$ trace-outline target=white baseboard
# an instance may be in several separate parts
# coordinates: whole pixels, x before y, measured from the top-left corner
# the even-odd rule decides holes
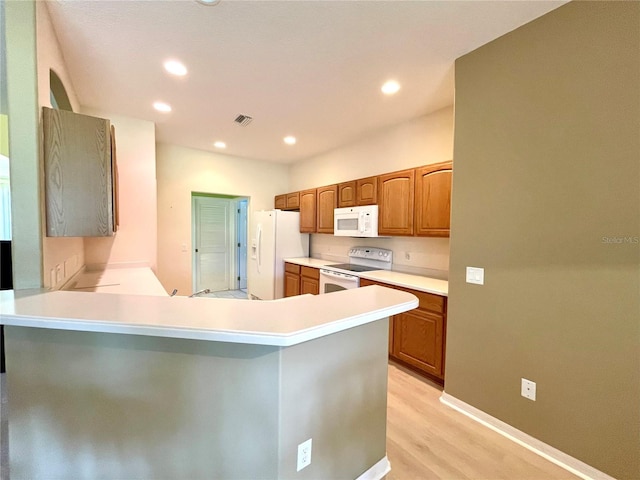
[[[500,420],[452,396],[444,392],[440,398],[441,402],[509,439],[574,474],[586,480],[614,480],[616,479],[567,454],[523,432]]]
[[[380,480],[386,475],[390,472],[391,468],[387,456],[385,456],[379,461],[366,471],[354,480]]]

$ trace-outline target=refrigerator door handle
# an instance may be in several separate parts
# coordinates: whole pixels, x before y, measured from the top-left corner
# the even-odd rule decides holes
[[[261,261],[262,251],[261,253],[262,245],[262,228],[260,224],[257,227],[257,270],[259,274],[261,271],[260,266],[261,268]]]

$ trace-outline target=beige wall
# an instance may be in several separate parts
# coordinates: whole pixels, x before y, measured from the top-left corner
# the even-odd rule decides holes
[[[640,478],[640,244],[640,2],[572,2],[459,59],[456,63],[455,138],[446,387],[446,392],[620,480]],[[485,286],[465,284],[465,266],[485,267]],[[537,402],[520,397],[521,377],[537,382]]]
[[[81,113],[102,118],[108,118],[115,127],[116,137],[116,154],[118,169],[119,229],[113,237],[84,237],[85,262],[89,268],[106,264],[139,265],[151,266],[156,271],[157,233],[156,168],[155,147],[155,126],[153,122],[133,119],[91,109],[83,108]]]
[[[165,289],[170,292],[176,287],[182,295],[192,292],[191,225],[191,193],[195,192],[250,197],[249,211],[272,209],[275,195],[288,190],[288,165],[256,161],[166,144],[157,144],[158,237],[158,276]],[[184,252],[182,245],[187,246]]]
[[[36,60],[36,17],[35,2],[5,2],[7,87],[9,117],[10,167],[11,171],[13,283],[15,289],[42,287],[42,257],[41,192],[39,178],[40,164],[39,160],[38,105],[36,82],[37,67]]]
[[[35,2],[37,17],[37,74],[39,115],[41,119],[41,111],[43,106],[51,107],[49,82],[50,74],[50,69],[54,70],[64,85],[74,111],[79,112],[79,107],[73,86],[70,79],[58,41],[53,28],[45,2]],[[84,247],[82,238],[47,237],[45,226],[46,218],[42,219],[43,236],[42,240],[44,277],[44,286],[48,288],[54,286],[59,287],[78,271],[84,264]],[[55,281],[55,275],[53,275],[53,286],[51,271],[55,271],[59,264],[63,273],[61,281]],[[41,194],[44,203],[44,189]],[[31,140],[37,142],[36,138]]]
[[[453,159],[453,108],[450,107],[386,129],[353,143],[293,165],[290,170],[292,191],[316,187],[448,160]],[[338,261],[347,261],[349,247],[361,245],[392,249],[394,253],[394,269],[447,279],[449,258],[449,240],[438,238],[395,237],[386,239],[365,239],[339,238],[328,235],[313,235],[311,241],[311,255]]]

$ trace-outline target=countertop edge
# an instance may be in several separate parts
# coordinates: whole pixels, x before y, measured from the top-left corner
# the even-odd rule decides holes
[[[190,326],[185,319],[185,325],[165,324],[142,324],[129,320],[134,314],[124,314],[121,319],[80,318],[61,315],[59,309],[53,308],[50,314],[16,313],[5,308],[4,313],[0,312],[0,325],[102,333],[140,335],[184,339],[285,347],[294,345],[342,331],[413,309],[418,306],[417,298],[406,292],[402,292],[406,297],[388,299],[388,294],[384,294],[381,299],[376,292],[373,296],[362,295],[360,299],[375,299],[380,305],[370,311],[352,311],[342,318],[334,312],[330,314],[328,319],[314,322],[304,319],[300,321],[300,328],[295,328],[295,323],[279,331],[258,330],[262,319],[257,320],[241,318],[230,318],[228,323],[238,322],[238,328]],[[282,318],[292,302],[284,302],[280,299],[275,301],[252,301],[252,316],[257,317],[254,311],[254,307],[261,311],[260,304],[264,302],[264,310],[266,317]],[[295,303],[299,303],[297,310],[315,312],[327,298],[309,295],[289,298]],[[126,296],[123,305],[134,311],[141,306],[135,298],[145,296]],[[185,317],[201,315],[203,303],[198,306],[194,303],[192,312],[185,312]],[[58,292],[36,291],[30,291],[30,295],[42,295],[52,299]],[[91,295],[112,295],[114,294],[88,293],[75,293],[88,301]],[[233,302],[237,305],[250,300],[225,299],[224,302]],[[149,297],[144,301],[165,300],[169,297]],[[15,302],[4,299],[1,306],[8,307]],[[42,310],[50,305],[46,302]],[[344,293],[338,291],[334,295]]]

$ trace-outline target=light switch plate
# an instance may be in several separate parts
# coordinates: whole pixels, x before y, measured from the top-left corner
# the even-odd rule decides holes
[[[466,282],[469,283],[481,285],[484,285],[484,268],[476,267],[466,267]]]

